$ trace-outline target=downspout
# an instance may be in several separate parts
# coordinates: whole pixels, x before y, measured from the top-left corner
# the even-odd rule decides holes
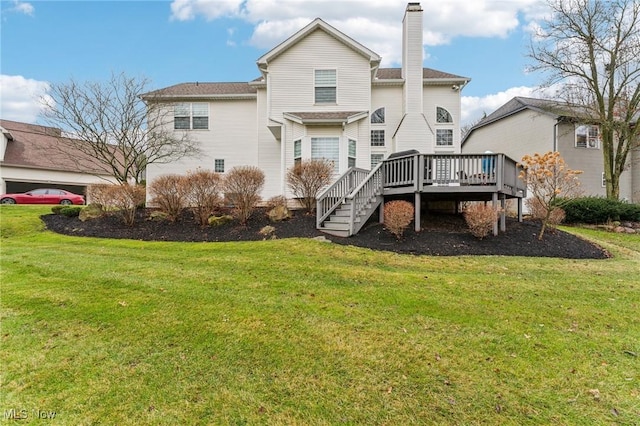
[[[558,130],[559,120],[557,119],[555,125],[554,123],[553,132],[553,152],[557,152],[558,150]]]

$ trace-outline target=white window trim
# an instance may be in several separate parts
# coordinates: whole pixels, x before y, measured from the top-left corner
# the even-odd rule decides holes
[[[438,147],[450,147],[454,146],[454,129],[452,128],[447,127],[445,128],[440,128],[436,129],[435,146]],[[451,143],[449,144],[439,144],[438,141],[438,131],[445,131],[443,130],[450,131],[451,131]]]
[[[347,168],[352,167],[356,167],[357,161],[357,154],[358,150],[357,145],[357,140],[353,138],[347,138]],[[350,149],[353,142],[354,150],[354,156],[350,155]],[[348,165],[352,162],[353,159],[353,166]]]
[[[369,143],[372,148],[382,148],[386,147],[386,140],[387,134],[386,129],[382,128],[372,128],[370,131],[370,139]],[[382,145],[378,144],[374,144],[373,137],[372,137],[374,132],[383,132],[383,134]]]
[[[316,159],[323,158],[333,162],[334,166],[334,173],[339,173],[341,169],[341,163],[340,159],[341,155],[340,148],[341,142],[341,138],[337,136],[315,136],[310,138],[310,159]],[[336,146],[338,150],[337,155],[335,158],[320,157],[314,156],[314,142],[318,142],[321,140],[331,140],[336,142]]]
[[[338,95],[339,95],[338,90],[338,83],[339,79],[338,72],[337,68],[315,68],[313,71],[313,89],[314,105],[337,105]],[[318,86],[316,83],[316,71],[335,71],[335,86]],[[334,102],[318,102],[316,96],[316,87],[335,87],[335,98]]]
[[[601,141],[601,136],[600,129],[597,125],[581,124],[576,124],[574,131],[574,147],[580,149],[600,149]],[[583,127],[587,127],[587,134],[585,144],[584,146],[578,144],[578,129]],[[595,140],[589,136],[589,131],[592,127],[596,128],[598,133]],[[593,144],[591,143],[593,140]]]
[[[214,160],[214,172],[217,173],[224,173],[225,171],[225,159],[217,158],[215,159]],[[222,162],[222,171],[220,171],[218,170],[218,166],[219,162]]]
[[[450,126],[454,124],[453,114],[451,114],[451,113],[448,109],[441,106],[436,106],[435,109],[435,123],[438,125],[445,125]],[[439,122],[438,119],[438,109],[442,109],[448,113],[450,118],[451,118],[451,121],[445,122]]]
[[[370,115],[370,124],[374,125],[375,126],[385,125],[386,123],[386,107],[378,107],[380,108],[376,108]],[[375,113],[380,110],[383,110],[383,120],[380,122],[373,122],[373,118]]]
[[[208,102],[177,102],[174,106],[173,116],[174,122],[174,130],[181,131],[208,131],[210,128],[210,106]],[[193,122],[194,124],[194,104],[206,106],[207,128],[202,128],[194,129]],[[175,127],[175,119],[178,117],[189,117],[189,127],[183,129]],[[175,111],[176,105],[188,105],[189,115],[181,115],[177,116]],[[203,117],[205,116],[199,115],[197,117]]]

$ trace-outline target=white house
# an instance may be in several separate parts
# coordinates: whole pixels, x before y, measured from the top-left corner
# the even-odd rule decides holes
[[[567,164],[569,168],[583,172],[579,177],[583,194],[593,196],[606,196],[604,176],[603,155],[598,127],[587,124],[578,117],[575,108],[558,101],[520,97],[515,97],[472,127],[462,142],[462,153],[481,152],[485,150],[504,153],[519,161],[524,155],[542,154],[549,151],[558,151]],[[622,173],[620,183],[620,197],[635,203],[640,202],[640,149],[636,149],[631,152],[626,170]]]
[[[277,195],[290,196],[285,180],[286,171],[298,160],[324,158],[334,161],[336,177],[352,166],[369,170],[392,153],[413,149],[423,153],[460,154],[461,89],[469,82],[467,78],[423,67],[423,12],[419,3],[409,3],[404,14],[403,27],[403,62],[401,68],[380,68],[381,57],[344,33],[318,18],[256,60],[260,77],[250,82],[228,83],[182,83],[145,94],[145,102],[166,102],[175,132],[186,131],[201,144],[203,154],[197,158],[185,158],[170,164],[151,164],[146,171],[148,182],[163,174],[183,174],[198,167],[223,173],[235,166],[252,165],[264,170],[266,181],[262,195],[264,199]]]
[[[24,192],[37,188],[52,188],[65,189],[76,193],[83,194],[87,185],[102,183],[113,183],[114,179],[107,171],[99,168],[82,153],[78,152],[71,158],[67,155],[63,155],[58,147],[58,143],[64,143],[61,130],[55,128],[6,120],[0,120],[0,193],[9,193]]]

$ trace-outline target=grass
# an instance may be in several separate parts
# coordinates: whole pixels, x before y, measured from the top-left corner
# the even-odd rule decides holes
[[[44,231],[38,216],[49,211],[46,207],[0,206],[1,241],[2,387],[0,406],[3,415],[24,415],[28,424],[54,412],[56,424],[384,424],[531,424],[640,424],[640,249],[637,237],[573,228],[568,230],[605,245],[616,256],[607,260],[575,260],[497,257],[439,258],[392,254],[301,239],[238,243],[164,243],[67,237]]]

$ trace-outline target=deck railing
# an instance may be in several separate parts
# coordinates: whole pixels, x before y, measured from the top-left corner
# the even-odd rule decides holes
[[[503,154],[487,154],[409,154],[405,156],[389,159],[384,162],[384,187],[389,188],[413,186],[416,191],[421,191],[426,185],[449,186],[480,185],[488,185],[495,186],[499,189],[507,188],[513,191],[526,191],[526,183],[519,178],[520,169],[516,161]]]
[[[318,228],[322,223],[336,208],[340,206],[345,199],[370,173],[368,170],[352,167],[346,172],[335,182],[324,190],[317,198],[316,213]]]

